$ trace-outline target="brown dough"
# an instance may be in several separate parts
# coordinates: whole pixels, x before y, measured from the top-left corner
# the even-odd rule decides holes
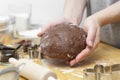
[[[55,26],[54,26],[47,30],[41,38],[41,45],[40,43],[41,49],[41,53],[43,57],[47,57],[55,59],[67,60],[71,60],[75,58],[79,52],[80,53],[84,48],[85,50],[86,44],[86,35],[83,29],[78,27],[78,26],[65,23],[60,23],[62,24],[59,24]]]

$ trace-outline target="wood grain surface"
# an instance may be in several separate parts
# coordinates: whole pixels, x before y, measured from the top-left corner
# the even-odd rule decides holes
[[[44,59],[40,60],[41,61],[37,63],[40,64],[41,64],[41,65],[49,68],[54,72],[57,74],[58,80],[83,80],[83,70],[87,68],[92,68],[95,64],[102,63],[112,63],[110,64],[120,63],[120,49],[118,49],[104,43],[100,43],[97,49],[93,52],[89,58],[82,62],[78,64],[73,67],[71,67],[63,62],[63,61],[48,60]],[[22,77],[20,77],[19,80],[28,80]],[[4,68],[6,66],[0,66],[0,69]],[[11,38],[7,38],[8,41],[6,41],[6,43],[9,42],[10,41],[9,39]]]

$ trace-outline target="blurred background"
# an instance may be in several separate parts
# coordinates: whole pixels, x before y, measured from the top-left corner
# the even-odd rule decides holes
[[[0,0],[0,15],[8,15],[8,5],[11,4],[23,4],[25,3],[32,4],[32,10],[31,15],[32,13],[31,17],[30,21],[31,19],[31,24],[41,24],[41,25],[45,24],[50,21],[60,17],[63,13],[64,3],[65,0]]]

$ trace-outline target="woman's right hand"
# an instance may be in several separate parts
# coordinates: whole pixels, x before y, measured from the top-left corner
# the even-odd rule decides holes
[[[38,35],[40,38],[45,32],[47,30],[51,27],[61,23],[73,23],[72,20],[64,18],[60,18],[62,19],[59,19],[56,21],[51,22],[44,26],[40,32],[39,31]]]

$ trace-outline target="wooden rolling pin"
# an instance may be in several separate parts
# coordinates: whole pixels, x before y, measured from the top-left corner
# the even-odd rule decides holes
[[[37,64],[30,60],[24,59],[16,60],[15,58],[11,58],[10,57],[9,62],[15,66],[22,64],[26,64],[22,67],[23,68],[19,70],[21,70],[20,75],[21,75],[26,78],[30,80],[57,80],[57,77],[55,73],[51,71],[47,68],[41,66]]]

